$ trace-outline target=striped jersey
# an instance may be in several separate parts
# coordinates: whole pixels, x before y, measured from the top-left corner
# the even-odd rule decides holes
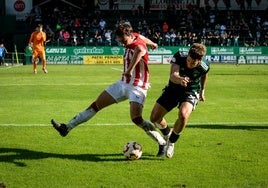
[[[138,86],[144,89],[149,89],[150,84],[149,83],[149,77],[148,60],[149,60],[147,48],[146,44],[144,43],[142,39],[139,38],[139,34],[137,33],[133,33],[134,37],[135,37],[132,43],[126,46],[123,58],[123,74],[128,68],[130,63],[131,63],[134,53],[135,48],[139,45],[143,47],[144,49],[143,54],[144,52],[144,54],[141,59],[138,63],[134,68],[132,75],[130,79],[128,79],[123,75],[121,80],[126,83],[129,84],[136,86]]]

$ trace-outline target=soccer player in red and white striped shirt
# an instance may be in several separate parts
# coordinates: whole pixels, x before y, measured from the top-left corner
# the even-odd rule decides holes
[[[133,123],[140,127],[151,137],[161,145],[165,145],[166,143],[165,139],[156,130],[154,125],[150,122],[142,118],[142,113],[143,107],[148,90],[150,86],[149,81],[148,54],[147,45],[154,49],[157,48],[157,44],[154,43],[149,39],[137,33],[134,33],[132,27],[127,24],[120,24],[117,28],[115,32],[116,38],[125,48],[125,52],[123,58],[123,71],[121,79],[106,88],[97,98],[94,102],[90,104],[88,108],[78,114],[66,124],[62,123],[58,123],[56,120],[52,119],[51,122],[54,128],[59,132],[62,137],[66,136],[70,131],[72,129],[78,125],[89,120],[98,112],[104,108],[108,106],[122,101],[129,100],[130,104],[130,117]]]

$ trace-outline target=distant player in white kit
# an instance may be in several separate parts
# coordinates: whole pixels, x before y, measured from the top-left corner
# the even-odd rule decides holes
[[[165,145],[166,143],[165,139],[156,131],[155,127],[152,123],[148,121],[143,119],[142,114],[143,107],[149,86],[148,52],[146,45],[149,45],[152,49],[157,48],[157,45],[147,38],[134,32],[131,26],[127,24],[120,24],[117,28],[115,32],[116,37],[119,42],[125,47],[125,51],[123,59],[123,71],[121,79],[106,88],[88,108],[78,114],[66,124],[62,123],[58,123],[56,120],[52,119],[51,122],[54,128],[59,132],[62,137],[66,136],[72,129],[78,125],[91,119],[97,112],[106,107],[112,104],[127,100],[128,99],[130,103],[130,117],[133,123],[140,127],[151,137],[161,145]]]

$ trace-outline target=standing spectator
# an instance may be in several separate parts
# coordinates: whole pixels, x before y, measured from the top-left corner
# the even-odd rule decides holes
[[[72,39],[71,43],[73,44],[71,45],[77,46],[78,44],[78,39],[77,41],[78,38],[76,30],[73,30],[70,38]]]
[[[268,31],[268,18],[266,18],[262,24],[261,24],[264,31]]]
[[[78,45],[81,46],[85,45],[85,34],[83,29],[80,29],[78,35]]]
[[[153,34],[153,41],[159,45],[159,46],[163,46],[163,39],[160,31],[159,30],[155,30],[155,32]]]
[[[127,24],[131,26],[131,25],[130,21],[126,18],[124,22],[124,24]]]
[[[117,13],[119,8],[119,1],[118,0],[114,0],[113,3],[113,9],[115,13]]]
[[[162,32],[163,36],[169,31],[169,24],[168,26],[167,22],[163,22],[162,28]]]
[[[184,31],[182,37],[182,44],[183,46],[187,46],[188,44],[188,35],[187,31]]]
[[[171,37],[169,32],[165,32],[167,33],[163,34],[164,44],[166,46],[170,46],[170,41]]]
[[[43,30],[43,25],[39,23],[36,29],[31,35],[29,41],[29,45],[32,49],[33,52],[32,57],[32,61],[34,74],[37,74],[37,66],[38,60],[37,62],[38,57],[40,57],[42,62],[42,71],[43,69],[44,73],[48,73],[47,69],[46,68],[46,60],[45,49],[45,45],[44,47],[46,40],[46,34]]]
[[[220,35],[220,40],[219,38],[220,42],[220,46],[227,46],[227,43],[228,35],[226,31],[222,31]]]
[[[241,0],[239,1],[240,3],[240,10],[245,10],[245,0]]]
[[[95,33],[99,28],[99,21],[98,23],[97,19],[93,19],[91,23],[92,32]]]
[[[170,44],[171,46],[175,46],[176,42],[176,38],[177,36],[174,29],[172,27],[170,30]]]
[[[140,3],[137,8],[138,12],[138,16],[140,17],[144,15],[144,9],[142,5]]]
[[[176,37],[176,41],[175,45],[181,46],[182,44],[182,36],[180,31],[178,31]]]
[[[233,40],[234,38],[234,46],[238,47],[239,45],[239,36],[240,38],[239,34],[235,34],[237,35],[234,35]]]
[[[100,7],[98,3],[97,2],[94,8],[94,12],[96,17],[98,18],[100,16],[101,12]]]
[[[106,30],[104,34],[105,40],[105,45],[107,46],[111,46],[112,36],[111,37],[112,31],[108,29],[109,30]]]
[[[164,145],[167,143],[164,139],[156,129],[154,125],[150,122],[142,118],[142,113],[144,104],[149,86],[148,52],[146,45],[147,44],[154,48],[158,45],[143,36],[142,36],[137,33],[133,33],[132,26],[125,24],[120,24],[115,31],[116,39],[125,47],[125,51],[123,59],[123,72],[120,80],[109,86],[98,96],[96,100],[89,105],[88,108],[78,114],[66,124],[59,123],[52,118],[51,122],[54,128],[59,132],[61,136],[65,136],[74,128],[80,124],[84,122],[88,121],[92,118],[99,112],[103,109],[111,105],[127,100],[129,100],[130,109],[130,117],[133,123],[142,129],[160,145]]]
[[[256,42],[258,46],[261,44],[261,37],[262,39],[261,35],[261,31],[259,30],[258,30],[256,32]]]
[[[268,46],[268,32],[267,30],[264,34],[264,38],[263,43],[264,46]]]
[[[247,4],[247,10],[252,10],[252,0],[246,0]]]
[[[0,46],[0,65],[4,65],[5,64],[4,60],[5,54],[9,53],[8,52],[3,43],[1,41]]]
[[[227,41],[226,46],[231,46],[232,44],[232,37],[233,39],[232,31],[228,31],[227,36]]]
[[[227,12],[230,8],[231,6],[231,4],[230,0],[224,0],[224,1],[226,8]]]
[[[64,45],[68,45],[69,44],[70,34],[68,30],[64,30],[63,33],[63,37]]]
[[[212,10],[209,15],[209,19],[210,27],[214,28],[215,24],[216,15],[215,14]]]
[[[106,21],[104,19],[100,19],[99,24],[99,28],[102,32],[103,31],[106,29]]]
[[[114,7],[114,0],[109,0],[109,10],[111,13]]]
[[[143,26],[141,21],[138,21],[138,23],[136,27],[138,32],[142,33],[143,29]]]
[[[146,33],[147,29],[148,29],[149,25],[145,19],[143,19],[142,22],[142,33]]]
[[[152,0],[145,0],[144,5],[144,14],[147,15],[150,13],[150,1]]]
[[[132,17],[135,18],[136,14],[136,10],[137,12],[135,5],[132,5],[131,10]]]
[[[94,42],[96,46],[101,45],[103,42],[102,35],[101,31],[97,30],[95,32],[94,38]]]
[[[81,26],[81,24],[79,18],[75,18],[73,22],[73,26],[77,31]]]
[[[53,30],[51,29],[49,25],[46,25],[44,29],[44,30],[47,35],[47,39],[45,45],[48,45],[46,44],[51,42],[53,44],[55,40],[55,34]]]
[[[87,30],[85,33],[85,46],[89,46],[90,42],[90,32]]]

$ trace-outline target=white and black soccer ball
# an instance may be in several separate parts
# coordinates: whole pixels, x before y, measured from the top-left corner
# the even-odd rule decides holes
[[[142,148],[141,144],[137,143],[139,142],[134,141],[130,141],[126,143],[123,150],[123,153],[126,158],[130,160],[135,160],[139,159],[142,155]]]

